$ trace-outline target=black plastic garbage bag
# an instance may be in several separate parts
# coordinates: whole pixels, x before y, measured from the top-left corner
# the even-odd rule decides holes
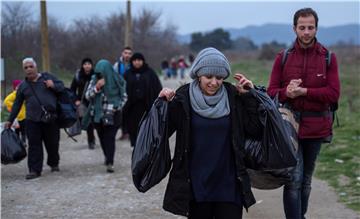
[[[171,158],[168,138],[167,121],[167,115],[168,103],[164,100],[160,98],[156,99],[149,112],[145,116],[140,123],[138,135],[132,156],[132,164],[131,164],[133,180],[135,187],[141,192],[145,192],[158,183],[166,176],[170,169],[171,165]]]
[[[17,134],[12,129],[8,128],[5,128],[1,133],[1,163],[4,164],[8,164],[17,163],[24,159],[27,155],[24,144],[23,143]]]
[[[265,190],[276,189],[291,181],[292,177],[292,173],[293,167],[289,167],[289,168],[270,170],[259,170],[247,169],[250,178],[251,186],[254,188]]]
[[[277,105],[274,102],[266,93],[255,89],[249,90],[260,103],[258,111],[259,111],[260,120],[264,127],[263,135],[260,141],[248,139],[246,140],[245,149],[245,163],[247,167],[256,170],[261,170],[282,169],[295,166],[297,162],[295,149],[291,135],[292,133],[287,123],[282,117]],[[292,136],[297,139],[296,135]]]
[[[258,189],[274,189],[278,188],[291,181],[293,176],[293,172],[299,164],[301,156],[299,156],[298,145],[298,141],[299,115],[292,110],[288,104],[281,104],[278,100],[278,95],[274,99],[274,103],[280,113],[285,130],[290,139],[291,143],[291,148],[294,152],[297,162],[296,166],[293,166],[285,168],[271,168],[265,166],[261,166],[257,161],[261,160],[262,157],[266,150],[263,150],[263,145],[261,141],[247,139],[245,146],[247,154],[246,159],[246,163],[248,167],[252,167],[247,169],[251,182],[251,186]]]
[[[298,149],[296,155],[297,159],[297,163],[295,167],[292,167],[280,169],[264,170],[259,170],[247,169],[250,178],[251,186],[254,188],[266,190],[272,189],[276,189],[286,184],[287,183],[297,179],[300,177],[302,170],[303,163],[302,156],[302,151]]]

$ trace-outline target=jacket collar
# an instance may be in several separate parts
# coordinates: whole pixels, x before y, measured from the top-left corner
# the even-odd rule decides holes
[[[302,46],[300,44],[298,39],[297,37],[294,43],[294,46],[293,47],[297,50],[302,52],[309,51],[307,52],[319,51],[319,50],[321,46],[318,42],[317,38],[315,36],[314,41],[314,42],[312,46],[307,48],[300,47]]]

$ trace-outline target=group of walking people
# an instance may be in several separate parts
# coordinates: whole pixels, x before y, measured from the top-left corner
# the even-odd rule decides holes
[[[168,113],[168,128],[170,135],[176,132],[176,142],[169,179],[164,197],[163,208],[170,212],[190,218],[224,218],[229,219],[242,218],[242,208],[247,209],[256,202],[251,190],[250,181],[243,158],[245,138],[259,139],[263,136],[262,123],[259,119],[258,111],[259,103],[249,90],[254,89],[254,83],[243,74],[239,73],[232,74],[230,64],[224,54],[214,48],[206,48],[199,52],[190,68],[190,76],[193,81],[180,87],[175,91],[169,88],[163,88],[156,74],[147,64],[142,53],[132,53],[131,48],[125,47],[121,58],[113,65],[107,60],[99,60],[93,69],[92,59],[84,59],[79,73],[75,76],[71,86],[77,96],[77,104],[86,103],[87,109],[82,118],[82,127],[87,130],[89,149],[96,145],[92,128],[96,129],[105,158],[106,172],[114,172],[115,138],[118,128],[122,126],[122,133],[129,134],[131,146],[135,146],[137,135],[137,127],[144,112],[149,110],[156,97],[163,97],[169,102]],[[340,91],[339,74],[335,53],[330,54],[331,62],[326,61],[328,50],[316,40],[318,17],[315,11],[310,8],[299,9],[294,15],[293,28],[296,38],[291,48],[280,52],[275,59],[267,92],[272,97],[278,95],[280,102],[287,103],[301,115],[299,134],[299,160],[291,181],[284,186],[283,198],[285,217],[297,219],[305,218],[311,189],[311,180],[322,142],[331,134],[332,120],[329,109],[330,105],[338,101]],[[27,58],[22,61],[26,79],[18,88],[14,105],[7,123],[10,127],[25,100],[26,107],[26,128],[29,145],[29,154],[28,161],[29,173],[25,178],[30,179],[41,176],[43,158],[42,141],[48,153],[48,164],[52,171],[59,171],[59,130],[55,122],[47,123],[41,122],[42,109],[34,96],[35,92],[39,95],[43,105],[48,112],[56,111],[56,92],[60,92],[64,87],[63,83],[49,73],[38,73],[35,60]],[[224,81],[233,75],[237,85]]]
[[[161,63],[161,69],[165,80],[168,79],[172,78],[176,79],[180,74],[180,79],[185,79],[185,72],[187,68],[189,68],[194,60],[193,56],[191,53],[188,57],[188,59],[186,59],[184,55],[181,55],[177,58],[174,57],[170,59],[170,63],[167,59],[164,59]]]
[[[114,172],[115,138],[119,128],[122,127],[122,135],[129,135],[131,146],[135,145],[137,134],[137,126],[142,116],[151,106],[161,89],[161,84],[155,72],[149,67],[141,53],[133,53],[131,47],[125,47],[119,60],[113,65],[108,60],[99,60],[95,66],[90,58],[84,58],[81,62],[81,67],[75,74],[70,87],[76,98],[75,103],[82,129],[86,130],[88,149],[94,149],[96,144],[94,130],[96,130],[100,145],[105,158],[106,171],[110,173]],[[26,175],[26,179],[33,179],[41,176],[43,168],[43,142],[48,155],[47,163],[51,168],[51,172],[60,171],[59,164],[59,146],[60,134],[59,127],[56,121],[56,107],[57,95],[65,89],[64,84],[53,75],[47,72],[38,73],[36,61],[32,57],[23,59],[23,69],[25,73],[25,80],[21,83],[16,80],[16,90],[11,94],[12,99],[9,107],[10,115],[5,125],[6,129],[12,126],[17,115],[20,122],[26,117],[26,122],[21,127],[26,128],[26,133],[29,146],[28,151],[28,164],[29,174]],[[45,122],[41,119],[45,113],[49,113],[54,118]]]

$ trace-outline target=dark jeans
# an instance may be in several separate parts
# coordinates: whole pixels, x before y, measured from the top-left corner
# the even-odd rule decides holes
[[[93,143],[95,144],[94,126],[93,122],[92,124],[91,122],[86,130],[87,134],[87,139],[89,145],[89,143]],[[82,122],[82,118],[78,118],[80,119],[80,123]]]
[[[35,122],[30,120],[26,120],[26,132],[29,146],[28,151],[28,167],[30,172],[33,171],[40,173],[42,172],[44,155],[43,154],[43,147],[42,143],[44,142],[45,148],[48,155],[47,160],[47,164],[51,167],[58,166],[60,157],[59,156],[59,149],[60,131],[56,122],[49,123]]]
[[[307,211],[309,198],[311,190],[311,183],[313,172],[314,172],[316,159],[320,151],[321,147],[322,140],[316,139],[304,139],[299,141],[299,159],[298,164],[295,169],[293,173],[293,178],[292,182],[285,185],[283,195],[283,202],[285,214],[287,219],[300,219],[304,218]]]
[[[118,126],[105,126],[101,124],[97,123],[94,123],[94,125],[99,137],[101,147],[103,151],[105,158],[105,163],[106,165],[111,164],[111,166],[114,162],[115,146],[115,137],[118,130]]]
[[[122,116],[121,114],[121,125],[122,135],[127,134],[128,134],[127,123],[125,119],[126,119],[125,115],[124,117],[122,112],[121,111]]]
[[[26,141],[26,119],[25,119],[21,121],[17,121],[19,122],[19,128],[17,129],[15,129],[15,131],[23,142],[25,143]]]
[[[226,202],[197,202],[193,201],[191,202],[190,203],[190,210],[188,218],[191,219],[241,219],[242,217],[242,207],[234,203]]]
[[[91,123],[90,123],[86,131],[87,132],[87,136],[88,144],[91,143],[95,143],[94,127],[95,126]]]

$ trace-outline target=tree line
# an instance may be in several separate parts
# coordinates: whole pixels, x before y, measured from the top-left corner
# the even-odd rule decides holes
[[[107,59],[111,62],[115,62],[121,54],[123,48],[126,13],[120,11],[103,18],[95,16],[91,16],[73,21],[70,25],[64,25],[50,15],[48,21],[50,56],[51,69],[56,75],[56,70],[73,72],[80,67],[81,60],[85,57],[89,57],[96,61],[103,58]],[[21,60],[27,56],[33,56],[41,67],[41,52],[40,21],[35,19],[33,15],[34,13],[21,2],[15,3],[3,3],[2,11],[1,34],[2,45],[1,50],[2,56],[5,60],[5,66],[6,78],[10,81],[16,78],[22,78]],[[156,69],[164,57],[170,58],[175,55],[187,52],[187,48],[176,41],[176,27],[170,24],[164,27],[160,25],[160,19],[161,13],[143,9],[141,13],[132,19],[133,50],[138,51],[143,53],[148,63]]]
[[[220,50],[230,50],[235,51],[239,53],[244,53],[254,51],[259,51],[258,59],[273,59],[276,53],[287,46],[286,44],[280,43],[273,41],[269,43],[265,43],[258,47],[251,39],[244,37],[240,37],[234,40],[230,39],[230,33],[221,28],[216,29],[206,33],[196,32],[191,34],[191,41],[189,45],[190,49],[195,51],[199,51],[204,48],[209,46],[214,47]]]
[[[190,44],[181,44],[177,39],[177,26],[170,24],[164,27],[160,22],[161,13],[143,9],[137,16],[132,18],[133,50],[144,53],[147,62],[154,68],[158,69],[162,60],[167,59],[180,55],[194,54],[205,47],[211,46],[226,52],[240,54],[255,54],[252,58],[272,60],[280,50],[288,45],[274,41],[257,46],[250,38],[242,37],[232,40],[230,37],[230,33],[221,28],[206,33],[198,32],[192,33]],[[115,62],[119,57],[124,46],[124,35],[126,20],[125,12],[120,11],[103,18],[91,16],[75,20],[70,25],[65,25],[50,15],[48,21],[51,70],[55,75],[58,71],[73,72],[80,67],[80,61],[85,57],[89,57],[96,61],[102,58],[107,59],[111,62]],[[33,56],[41,67],[41,60],[40,21],[34,18],[33,11],[20,2],[4,3],[2,5],[1,40],[2,44],[1,49],[2,56],[5,60],[5,72],[7,81],[19,78],[23,78],[21,60],[27,56]]]

